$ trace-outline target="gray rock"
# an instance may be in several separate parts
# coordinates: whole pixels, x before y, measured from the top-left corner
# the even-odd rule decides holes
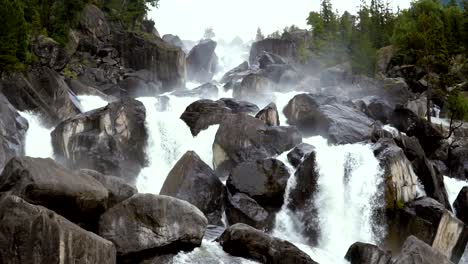
[[[202,161],[198,155],[194,151],[189,151],[177,162],[167,176],[160,192],[161,195],[168,195],[188,202],[194,205],[203,212],[208,219],[209,223],[215,225],[222,225],[222,216],[224,209],[225,188],[223,184],[208,165]]]
[[[30,204],[15,195],[3,194],[0,198],[0,241],[0,248],[2,248],[0,255],[0,263],[17,264],[25,264],[48,263],[52,264],[67,263],[73,263],[92,264],[96,263],[109,264],[116,264],[116,250],[114,245],[110,242],[90,232],[84,230],[54,212],[43,207]]]
[[[116,245],[118,258],[120,263],[134,263],[160,255],[174,254],[181,250],[190,250],[196,247],[200,246],[208,221],[201,211],[187,202],[168,196],[160,196],[149,194],[138,194],[113,207],[101,216],[99,234],[103,237],[111,241]]]
[[[169,34],[167,34],[163,36],[162,39],[168,43],[174,46],[179,47],[183,50],[186,51],[185,45],[179,37],[180,36]]]
[[[64,48],[57,42],[51,38],[47,37],[43,35],[39,35],[34,42],[32,46],[32,50],[37,57],[41,65],[49,67],[57,71],[60,71],[65,68],[65,67],[71,58],[71,54],[68,54]]]
[[[200,82],[207,82],[211,81],[213,77],[216,72],[218,64],[218,58],[215,53],[215,51],[217,44],[214,40],[201,40],[196,46],[192,48],[187,57],[187,76],[189,80]]]
[[[259,112],[257,114],[255,117],[259,119],[264,121],[268,126],[279,126],[280,124],[278,111],[275,103],[271,103],[268,105]]]
[[[468,186],[464,186],[458,195],[453,205],[454,208],[456,212],[457,217],[468,225]]]
[[[230,226],[239,223],[243,223],[251,226],[258,229],[263,230],[267,227],[269,218],[269,213],[253,199],[247,195],[243,193],[237,193],[234,195],[229,194],[226,209],[226,217]]]
[[[292,150],[287,154],[288,161],[295,167],[298,167],[302,162],[306,155],[314,151],[315,147],[306,143],[302,143],[298,145]]]
[[[234,98],[241,100],[249,100],[263,102],[269,102],[274,101],[275,98],[273,93],[274,91],[273,83],[265,77],[259,74],[255,73],[251,73],[244,77],[240,85],[237,89],[234,89],[233,94]]]
[[[172,93],[172,95],[178,96],[181,97],[197,97],[205,99],[214,99],[218,98],[218,86],[212,83],[206,83],[202,85],[190,90],[179,90]]]
[[[352,264],[391,264],[391,255],[378,247],[374,245],[360,242],[357,242],[351,245],[346,254],[344,258]]]
[[[403,246],[401,253],[393,259],[393,264],[451,264],[452,262],[446,257],[441,253],[434,249],[429,245],[421,241],[414,236],[410,236],[406,241]]]
[[[280,56],[288,62],[293,62],[297,60],[297,48],[295,42],[287,39],[278,39],[269,38],[253,43],[251,47],[249,58],[249,63],[252,65],[257,63],[257,58],[262,55],[264,51]]]
[[[220,83],[224,83],[233,82],[240,80],[245,76],[250,73],[249,69],[249,65],[247,61],[244,61],[244,62],[229,71],[225,74],[224,75],[221,80]]]

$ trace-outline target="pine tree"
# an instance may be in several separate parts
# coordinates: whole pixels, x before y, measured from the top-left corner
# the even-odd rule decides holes
[[[261,27],[258,27],[255,40],[258,41],[260,41],[264,39],[265,38],[260,28]]]

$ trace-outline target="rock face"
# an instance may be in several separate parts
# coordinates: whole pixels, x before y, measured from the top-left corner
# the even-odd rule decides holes
[[[196,46],[192,48],[187,57],[187,65],[188,67],[187,76],[189,80],[200,82],[207,82],[211,81],[217,69],[218,59],[215,53],[215,51],[217,44],[214,40],[202,40]]]
[[[189,151],[177,162],[170,172],[165,181],[160,192],[161,195],[168,195],[188,202],[199,208],[205,215],[208,219],[209,223],[215,225],[222,225],[222,216],[224,209],[225,188],[223,184],[208,165],[202,161],[195,152]]]
[[[450,260],[442,254],[425,243],[413,236],[410,236],[406,241],[403,246],[401,253],[393,261],[394,264],[451,264]]]
[[[226,183],[227,188],[233,193],[241,192],[248,195],[258,202],[261,205],[265,207],[273,207],[280,208],[283,203],[284,198],[283,198],[289,176],[289,172],[286,166],[281,161],[274,159],[263,159],[265,160],[249,161],[241,163],[233,169]]]
[[[259,65],[260,69],[266,69],[268,66],[278,64],[286,64],[286,62],[282,57],[272,53],[266,52],[264,51],[259,55],[258,60]]]
[[[196,136],[203,130],[208,128],[209,126],[222,123],[225,119],[230,118],[231,114],[242,113],[253,113],[258,111],[258,107],[255,105],[247,102],[232,100],[234,99],[223,99],[215,101],[203,99],[195,102],[189,105],[181,116],[181,118],[190,128],[192,135]]]
[[[343,144],[360,142],[370,138],[372,131],[372,125],[373,121],[357,110],[343,104],[337,103],[336,99],[310,94],[301,94],[292,98],[284,110],[284,113],[288,119],[288,123],[292,125],[296,125],[304,135],[321,135],[327,138],[333,143]]]
[[[185,53],[178,47],[173,46],[165,42],[161,39],[157,37],[150,39],[145,38],[135,33],[128,32],[124,33],[115,34],[114,39],[115,46],[121,56],[122,66],[136,70],[146,69],[153,73],[153,81],[157,80],[161,82],[163,87],[162,92],[166,92],[185,87],[186,66]]]
[[[450,159],[448,160],[448,164],[449,170],[451,177],[463,180],[468,180],[468,144],[463,144],[463,145],[455,147],[455,148],[450,150],[449,155]]]
[[[272,101],[274,98],[273,92],[274,90],[273,84],[270,80],[263,76],[259,74],[255,73],[251,73],[244,77],[240,85],[234,89],[233,94],[234,98],[241,100],[251,100],[258,101],[267,100]]]
[[[220,82],[220,83],[224,83],[233,82],[237,81],[241,79],[249,73],[249,65],[247,61],[245,61],[236,67],[227,72],[222,78]]]
[[[172,93],[172,95],[184,97],[197,97],[207,99],[213,99],[218,98],[218,88],[215,84],[211,83],[206,83],[202,85],[190,90],[179,90]]]
[[[56,212],[74,222],[88,228],[95,228],[99,215],[105,211],[107,207],[108,197],[108,192],[100,183],[90,176],[76,173],[69,170],[57,164],[52,159],[46,159],[23,157],[15,157],[10,160],[5,167],[3,172],[0,177],[0,192],[10,192],[14,195],[18,196],[30,203],[44,206]]]
[[[468,227],[461,221],[448,211],[445,211],[440,221],[437,233],[432,244],[432,248],[436,249],[443,254],[454,263],[458,263],[464,253],[468,240]]]
[[[295,148],[287,154],[288,161],[295,167],[299,166],[305,156],[315,150],[315,147],[306,143],[302,143],[298,145]]]
[[[65,50],[59,43],[54,40],[43,35],[39,35],[36,40],[32,46],[32,50],[37,57],[41,65],[49,67],[52,69],[59,71],[63,69],[69,61],[70,57]]]
[[[271,103],[268,105],[259,112],[257,114],[255,117],[259,119],[264,121],[268,126],[279,126],[280,124],[278,111],[275,103]]]
[[[287,60],[287,62],[292,62],[296,61],[297,57],[297,52],[296,45],[293,40],[283,39],[278,39],[268,38],[263,40],[253,43],[250,51],[249,60],[250,65],[257,64],[257,58],[262,55],[264,51],[274,54],[278,55]]]
[[[225,232],[217,239],[225,251],[232,255],[252,259],[261,263],[266,263],[277,264],[284,263],[311,264],[316,263],[306,254],[289,242],[281,240],[277,238],[271,237],[264,233],[256,229],[244,224],[236,224],[225,230]]]
[[[136,188],[131,185],[127,183],[122,179],[114,176],[104,175],[96,171],[86,169],[82,169],[78,172],[81,174],[87,175],[92,177],[103,185],[103,187],[107,189],[109,195],[108,204],[107,208],[110,208],[115,205],[129,198],[138,192]]]
[[[417,197],[417,177],[413,170],[412,165],[405,155],[402,149],[397,146],[392,139],[382,139],[376,144],[374,153],[379,160],[381,165],[384,169],[385,185],[385,199],[387,208],[394,209],[398,208],[400,205],[413,200]]]
[[[391,263],[391,255],[385,252],[377,246],[360,242],[356,242],[349,248],[347,254],[346,252],[345,259],[347,260],[352,264],[387,264]]]
[[[218,176],[222,175],[222,170],[229,170],[244,161],[264,159],[281,153],[292,148],[301,142],[303,139],[295,127],[269,127],[262,121],[253,117],[242,114],[233,116],[231,119],[223,121],[218,129],[213,146],[213,162],[215,170],[219,172]]]
[[[0,248],[2,248],[0,255],[0,263],[19,264],[52,263],[76,263],[91,264],[95,263],[110,264],[116,263],[116,251],[114,245],[110,242],[92,233],[82,229],[56,213],[41,206],[35,206],[14,195],[4,194],[0,197],[0,239]]]
[[[0,85],[2,91],[14,107],[20,111],[35,111],[42,115],[49,125],[53,125],[61,121],[65,120],[74,116],[80,112],[80,107],[79,102],[62,77],[55,71],[47,67],[36,67],[29,70],[26,76],[19,73],[11,74],[2,81]]]
[[[104,13],[96,6],[91,4],[87,4],[83,10],[80,16],[79,22],[79,26],[81,34],[79,44],[79,48],[83,50],[90,50],[93,52],[97,52],[100,48],[104,47],[106,42],[109,40],[111,33],[111,29],[108,23]]]
[[[228,221],[229,225],[231,225],[239,223],[243,223],[254,227],[261,230],[266,228],[268,224],[269,217],[269,213],[253,199],[247,195],[243,193],[237,193],[234,195],[228,195],[228,201],[226,207],[226,217]]]
[[[454,208],[456,212],[457,217],[468,225],[468,186],[464,186],[458,195],[453,205]]]
[[[200,245],[208,222],[203,213],[194,206],[184,201],[174,198],[166,196],[158,196],[150,194],[138,194],[111,208],[101,216],[99,234],[105,238],[111,241],[116,245],[118,258],[120,263],[133,263],[159,255],[175,253],[181,250],[190,250]]]
[[[16,156],[20,156],[24,155],[25,139],[25,135],[27,131],[28,127],[28,123],[26,119],[19,115],[16,110],[2,94],[0,94],[0,173],[7,161]]]
[[[185,51],[185,46],[179,36],[170,34],[167,34],[162,37],[163,40],[172,45],[180,48]]]
[[[141,168],[145,165],[145,150],[147,135],[145,124],[145,107],[141,102],[128,98],[117,102],[112,103],[102,108],[76,116],[58,125],[52,133],[52,141],[54,149],[54,153],[64,160],[67,165],[72,168],[86,168],[95,170],[108,175],[112,175],[124,178],[132,185]]]

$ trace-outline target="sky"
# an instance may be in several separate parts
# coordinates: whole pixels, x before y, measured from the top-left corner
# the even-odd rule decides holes
[[[235,37],[239,36],[246,41],[254,38],[258,27],[262,29],[263,33],[267,34],[293,24],[306,29],[306,19],[310,10],[318,11],[320,6],[320,0],[207,0],[159,0],[159,8],[151,10],[149,15],[156,23],[156,27],[161,35],[168,34],[168,33],[178,35],[183,39],[198,40],[203,36],[205,28],[212,27],[217,37],[230,41]],[[332,0],[333,7],[341,13],[347,10],[354,13],[362,0]],[[410,0],[392,0],[393,7],[407,8],[410,4]]]

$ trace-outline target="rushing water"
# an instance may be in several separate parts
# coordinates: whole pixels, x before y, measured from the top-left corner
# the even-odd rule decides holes
[[[453,207],[453,204],[457,197],[463,187],[468,186],[468,181],[456,180],[458,179],[451,178],[447,176],[444,176],[444,181],[445,187],[447,191],[449,201],[451,206]]]
[[[51,133],[52,129],[44,127],[39,117],[33,113],[25,112],[20,113],[28,122],[29,128],[26,134],[25,141],[25,155],[28,156],[38,158],[48,158],[53,156],[53,152],[50,133]]]

